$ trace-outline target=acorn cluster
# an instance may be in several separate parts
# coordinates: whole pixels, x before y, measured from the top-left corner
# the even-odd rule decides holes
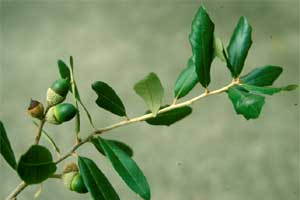
[[[66,98],[67,95],[70,88],[70,83],[69,79],[57,79],[51,86],[47,91],[47,95],[46,102],[47,100],[47,105],[46,114],[43,104],[38,101],[32,99],[28,108],[28,113],[33,117],[38,119],[43,120],[43,119],[52,124],[60,124],[67,121],[71,120],[76,114],[78,112],[77,110],[72,104],[68,103],[62,103]]]

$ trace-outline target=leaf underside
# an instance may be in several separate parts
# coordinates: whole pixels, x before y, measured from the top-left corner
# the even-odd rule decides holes
[[[152,112],[155,116],[156,115],[161,105],[163,98],[164,94],[164,90],[162,85],[158,77],[155,73],[151,73],[143,79],[136,83],[134,87],[135,92],[144,100],[148,107]]]

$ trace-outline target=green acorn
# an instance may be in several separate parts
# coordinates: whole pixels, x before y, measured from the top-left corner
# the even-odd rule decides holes
[[[48,88],[47,93],[47,100],[48,106],[52,106],[60,103],[64,101],[66,97],[69,90],[70,84],[68,79],[59,79],[54,82],[50,88]]]
[[[87,193],[88,191],[80,174],[77,165],[74,163],[69,163],[65,168],[63,172],[62,179],[64,184],[69,190],[74,191],[78,193]]]
[[[45,117],[47,122],[54,124],[60,124],[67,121],[71,120],[76,114],[77,113],[77,109],[71,104],[67,103],[63,103],[59,104],[50,108]]]
[[[35,118],[40,119],[40,120],[43,119],[44,115],[44,109],[43,104],[42,104],[38,101],[31,99],[30,104],[27,110],[28,114]]]

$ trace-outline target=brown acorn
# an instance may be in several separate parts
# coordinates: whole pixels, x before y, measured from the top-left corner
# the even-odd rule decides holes
[[[28,114],[35,118],[40,119],[40,120],[44,118],[44,109],[43,104],[38,101],[31,99],[29,106],[27,110]]]

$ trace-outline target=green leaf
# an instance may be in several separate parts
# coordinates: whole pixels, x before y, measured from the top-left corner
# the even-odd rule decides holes
[[[98,97],[96,101],[96,104],[100,107],[113,113],[119,116],[126,116],[126,111],[124,106],[121,100],[114,90],[107,84],[101,81],[97,81],[92,84],[92,89],[97,93]]]
[[[262,86],[271,86],[278,77],[279,77],[283,70],[281,67],[277,66],[274,66],[269,65],[261,67],[260,67],[253,70],[249,73],[241,77],[241,81],[244,83],[251,85]]]
[[[60,75],[62,78],[71,80],[70,70],[69,68],[64,61],[60,60],[59,59],[57,63],[58,65]]]
[[[235,78],[239,76],[242,71],[246,57],[247,57],[248,51],[250,49],[252,42],[251,35],[252,31],[252,27],[249,24],[246,18],[247,17],[241,17],[233,33],[229,44],[227,48],[228,56],[228,64],[227,62],[228,67],[231,72],[232,76]]]
[[[111,184],[105,176],[93,161],[88,158],[84,157],[79,157],[78,160],[78,164],[80,173],[82,176],[84,183],[94,200],[118,200],[120,199],[118,195]]]
[[[169,126],[182,119],[186,117],[192,113],[192,108],[188,106],[184,106],[184,107],[177,108],[163,113],[158,114],[156,117],[152,118],[146,120],[147,123],[153,125],[164,125]],[[161,108],[161,109],[169,106],[170,105],[166,105],[162,107]]]
[[[213,41],[214,39],[214,24],[210,18],[204,7],[205,6],[201,6],[197,12],[193,20],[191,32],[189,36],[190,43],[192,48],[193,55],[193,59],[196,67],[196,71],[200,82],[203,87],[207,88],[210,82],[210,71],[211,65],[214,55]]]
[[[199,81],[198,78],[196,71],[195,66],[191,57],[188,62],[187,66],[180,74],[177,79],[175,83],[174,92],[174,97],[177,99],[179,99],[187,95],[194,87],[198,82]]]
[[[234,87],[229,88],[227,92],[230,99],[237,113],[243,115],[247,120],[251,119],[255,119],[258,118],[261,112],[263,106],[265,102],[265,97],[263,96],[258,95],[249,93],[242,88],[234,86]]]
[[[214,56],[219,58],[222,62],[226,62],[226,59],[224,54],[225,52],[224,46],[221,39],[219,37],[215,36],[214,37],[214,44],[213,42],[214,46],[213,44],[214,50]]]
[[[42,146],[38,145],[32,145],[25,154],[22,155],[18,163],[17,170],[20,177],[20,178],[28,184],[35,184],[40,183],[45,180],[50,176],[56,171],[56,166],[54,162],[53,161],[52,156],[49,150],[46,148]]]
[[[158,77],[155,73],[151,73],[143,79],[136,83],[134,87],[135,92],[144,100],[148,107],[152,112],[155,116],[156,115],[161,105],[163,98],[164,94],[164,90],[162,85]]]
[[[17,167],[15,156],[10,143],[9,139],[8,139],[6,131],[4,126],[1,120],[0,123],[0,152],[9,165],[14,169],[16,169],[16,165]]]
[[[71,81],[71,71],[65,62],[61,60],[58,60],[57,64],[58,64],[59,71],[60,75],[62,78],[66,78]],[[75,96],[78,101],[81,101],[80,98],[81,100],[77,86],[75,84]],[[72,87],[70,87],[70,90],[73,94],[73,91]],[[72,67],[72,74],[73,72],[73,65]],[[71,83],[70,84],[71,86]]]
[[[240,86],[247,90],[251,92],[252,93],[261,94],[272,95],[279,92],[284,91],[290,91],[295,89],[299,86],[295,85],[290,85],[283,87],[276,88],[274,87],[263,87],[251,85],[245,84],[243,84]]]
[[[133,150],[126,144],[122,142],[114,140],[107,140],[105,141],[111,144],[111,145],[115,145],[119,147],[121,149],[130,157],[134,156],[133,155]],[[94,145],[97,149],[99,152],[105,156],[105,153],[102,147],[97,141],[98,141],[97,139],[93,139],[92,141]]]
[[[137,165],[134,160],[133,160],[121,149],[116,145],[113,143],[108,142],[104,139],[97,137],[97,141],[93,141],[101,145],[107,156],[111,162],[114,168],[118,173],[127,185],[135,192],[140,195],[143,199],[148,200],[150,200],[150,189],[147,181],[146,178],[139,167]]]

